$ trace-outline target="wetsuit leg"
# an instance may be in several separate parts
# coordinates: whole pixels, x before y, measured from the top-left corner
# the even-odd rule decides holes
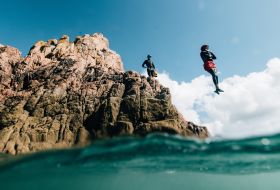
[[[207,71],[211,74],[213,81],[214,85],[215,83],[216,88],[218,88],[218,77],[213,69]]]
[[[152,76],[152,72],[151,69],[147,69],[148,76],[151,77]]]

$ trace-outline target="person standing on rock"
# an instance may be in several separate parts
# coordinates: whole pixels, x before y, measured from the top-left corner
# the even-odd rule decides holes
[[[155,69],[155,67],[151,59],[151,55],[147,55],[147,59],[143,62],[142,66],[143,68],[147,68],[147,72],[149,77],[156,77],[157,75]]]
[[[217,70],[216,65],[213,60],[217,59],[216,58],[216,57],[209,49],[209,45],[205,44],[201,46],[201,50],[200,55],[204,63],[204,68],[207,72],[211,74],[213,80],[214,86],[215,84],[216,90],[214,92],[218,94],[221,92],[225,92],[223,90],[219,88],[218,81]]]

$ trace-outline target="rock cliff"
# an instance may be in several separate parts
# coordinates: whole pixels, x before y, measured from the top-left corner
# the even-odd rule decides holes
[[[70,42],[68,36],[64,35],[59,40],[53,39],[46,41],[40,41],[34,44],[26,57],[22,57],[20,52],[14,47],[0,45],[0,152],[5,152],[11,154],[17,154],[55,148],[60,148],[86,145],[95,139],[106,138],[122,135],[144,135],[154,132],[164,132],[202,138],[209,136],[207,129],[184,120],[172,104],[169,90],[159,84],[157,80],[148,78],[132,71],[124,71],[120,56],[109,48],[108,40],[101,34],[77,36],[74,42]]]

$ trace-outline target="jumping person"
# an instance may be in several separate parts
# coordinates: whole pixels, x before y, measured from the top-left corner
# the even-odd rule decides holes
[[[142,66],[143,68],[147,68],[147,72],[149,77],[156,77],[155,67],[151,59],[151,55],[147,55],[147,59],[143,62]]]
[[[206,44],[201,46],[201,50],[200,55],[204,63],[204,68],[207,72],[211,74],[213,81],[214,84],[216,88],[215,93],[219,94],[219,92],[224,92],[223,90],[219,88],[218,81],[218,77],[216,73],[217,71],[216,65],[213,60],[217,59],[216,58],[216,56],[210,51],[209,50],[209,45]]]

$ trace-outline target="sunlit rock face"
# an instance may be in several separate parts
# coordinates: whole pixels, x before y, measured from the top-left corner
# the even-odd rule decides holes
[[[79,36],[71,43],[67,35],[63,35],[59,40],[51,39],[47,41],[39,41],[33,45],[26,57],[22,57],[18,49],[8,46],[0,45],[0,152],[12,154],[17,154],[49,149],[79,146],[84,146],[97,139],[106,138],[123,135],[144,135],[155,132],[163,132],[201,138],[205,138],[209,136],[207,129],[186,121],[171,103],[171,96],[168,89],[159,84],[157,80],[146,77],[132,71],[125,72],[120,56],[109,48],[109,41],[101,34],[97,33],[92,35]]]

